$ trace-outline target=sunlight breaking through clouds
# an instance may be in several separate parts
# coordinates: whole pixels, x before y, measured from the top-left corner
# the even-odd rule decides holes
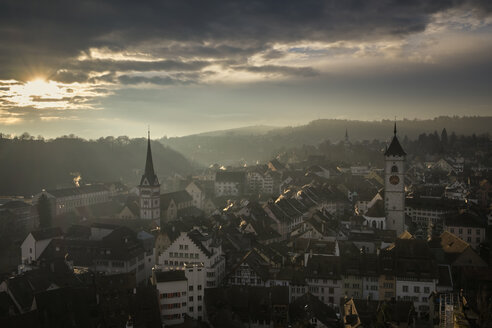
[[[37,109],[44,109],[48,108],[61,110],[68,109],[94,109],[96,108],[92,100],[98,97],[105,96],[109,94],[106,90],[97,90],[93,85],[76,83],[70,84],[65,84],[54,81],[46,81],[40,78],[38,78],[24,83],[16,82],[8,85],[12,81],[0,81],[5,86],[0,89],[0,99],[3,103],[0,108],[31,107]]]

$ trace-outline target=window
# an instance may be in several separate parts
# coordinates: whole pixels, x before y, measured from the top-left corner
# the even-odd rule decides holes
[[[391,172],[393,173],[397,173],[398,172],[398,168],[395,164],[393,167],[392,165]]]
[[[467,233],[470,234],[472,233],[472,229],[467,229]]]
[[[193,312],[194,311],[194,307],[189,307],[189,312]]]
[[[198,311],[202,311],[202,306],[198,306]]]
[[[471,242],[471,237],[467,237],[467,242]]]
[[[480,229],[476,229],[476,234],[479,235],[480,235],[481,231]]]
[[[453,233],[454,233],[454,228],[450,228],[450,232]]]
[[[193,302],[193,296],[189,296],[189,302]]]
[[[198,290],[202,290],[202,285],[198,285],[198,289],[197,287]]]
[[[197,296],[198,301],[201,301],[202,300],[202,296],[200,295]]]
[[[408,286],[402,286],[403,293],[404,292],[408,292]]]
[[[328,294],[334,294],[334,288],[332,287],[330,287],[328,292],[330,293]]]
[[[430,293],[430,287],[424,287],[424,293]]]
[[[189,286],[189,291],[193,291],[193,286],[191,286],[193,285]]]
[[[420,287],[418,286],[414,286],[414,292],[416,293],[420,293]]]

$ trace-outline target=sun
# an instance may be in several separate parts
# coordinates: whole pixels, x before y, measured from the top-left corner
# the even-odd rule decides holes
[[[47,81],[41,78],[38,78],[31,81],[26,82],[23,88],[23,94],[28,97],[45,97],[56,98],[61,95],[61,90],[55,82],[51,81]]]

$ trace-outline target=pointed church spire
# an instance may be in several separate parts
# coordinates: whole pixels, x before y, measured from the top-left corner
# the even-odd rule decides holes
[[[387,148],[385,152],[385,156],[405,156],[406,154],[398,140],[397,135],[396,122],[396,118],[395,116],[394,131],[394,136],[389,147]]]
[[[157,179],[157,177],[154,171],[153,161],[152,156],[151,148],[150,135],[150,129],[149,127],[148,134],[147,153],[145,166],[145,170],[141,180],[141,186],[146,178],[148,182],[151,185],[158,185],[159,183]]]

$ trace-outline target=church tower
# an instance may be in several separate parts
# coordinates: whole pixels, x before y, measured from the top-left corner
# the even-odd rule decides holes
[[[398,236],[405,231],[405,187],[404,183],[405,171],[405,158],[406,154],[399,142],[397,136],[396,123],[395,121],[394,130],[394,135],[390,145],[385,152],[385,206],[387,229],[392,230],[396,230]]]
[[[143,219],[157,220],[159,225],[160,213],[160,184],[154,170],[151,150],[150,137],[150,132],[149,130],[148,135],[147,154],[144,174],[142,176],[139,187],[139,192],[140,218]]]

